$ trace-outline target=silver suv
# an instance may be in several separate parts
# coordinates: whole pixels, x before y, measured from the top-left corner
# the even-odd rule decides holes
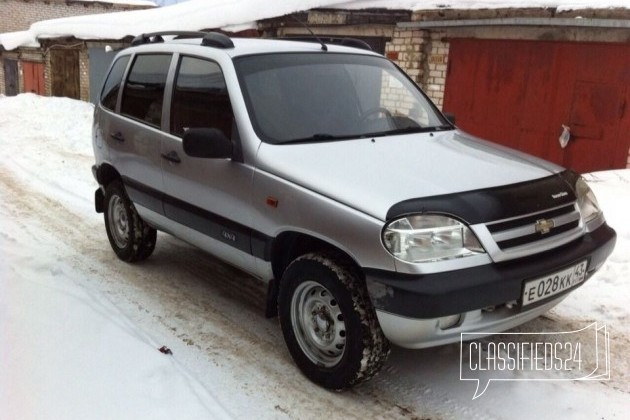
[[[92,170],[100,186],[95,195],[96,212],[103,212],[108,239],[119,258],[130,263],[148,258],[155,247],[156,230],[168,232],[269,283],[267,315],[279,317],[286,344],[297,365],[308,378],[327,388],[342,389],[371,378],[386,361],[390,343],[409,348],[424,348],[458,341],[462,332],[498,332],[517,326],[549,310],[600,268],[614,247],[616,234],[606,223],[592,191],[578,174],[545,161],[471,137],[455,127],[396,65],[372,51],[347,46],[348,39],[329,44],[280,40],[232,39],[218,33],[144,34],[116,56],[105,81],[94,118],[93,141],[96,163]]]

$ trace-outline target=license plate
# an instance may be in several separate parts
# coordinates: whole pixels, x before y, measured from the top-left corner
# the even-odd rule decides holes
[[[565,291],[584,281],[587,267],[587,261],[583,261],[575,265],[563,270],[538,279],[526,282],[524,286],[522,298],[522,306],[525,306]]]

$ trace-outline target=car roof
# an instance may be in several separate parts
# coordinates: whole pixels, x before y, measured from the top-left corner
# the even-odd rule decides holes
[[[291,40],[290,38],[282,39],[248,38],[230,38],[234,46],[232,47],[221,48],[212,46],[201,45],[201,37],[198,38],[170,39],[165,39],[164,42],[142,44],[130,48],[132,49],[157,51],[162,48],[171,51],[177,49],[176,45],[186,46],[186,49],[191,48],[199,49],[200,52],[209,48],[222,51],[227,55],[233,58],[240,56],[259,54],[293,52],[322,52],[322,45],[315,40],[314,42],[298,41]],[[328,52],[360,54],[378,56],[380,55],[365,49],[326,43]]]

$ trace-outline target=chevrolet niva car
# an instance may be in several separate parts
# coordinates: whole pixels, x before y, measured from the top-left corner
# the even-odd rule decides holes
[[[369,379],[384,365],[391,343],[408,348],[421,348],[457,342],[462,332],[502,332],[545,313],[596,272],[613,250],[616,234],[607,224],[591,190],[580,176],[555,164],[472,137],[455,127],[393,62],[371,51],[347,46],[349,40],[337,40],[332,44],[282,40],[232,39],[220,33],[143,34],[114,58],[95,109],[93,143],[96,163],[92,170],[99,186],[95,194],[96,212],[103,213],[108,240],[119,258],[130,263],[148,258],[154,249],[157,229],[173,235],[268,283],[267,315],[278,315],[288,350],[303,373],[314,382],[330,389],[343,389]]]

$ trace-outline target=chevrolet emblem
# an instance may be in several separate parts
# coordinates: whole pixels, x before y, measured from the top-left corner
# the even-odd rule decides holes
[[[540,219],[536,221],[535,226],[535,230],[536,232],[544,235],[545,234],[549,233],[552,228],[554,228],[555,224],[553,220],[551,219]]]

